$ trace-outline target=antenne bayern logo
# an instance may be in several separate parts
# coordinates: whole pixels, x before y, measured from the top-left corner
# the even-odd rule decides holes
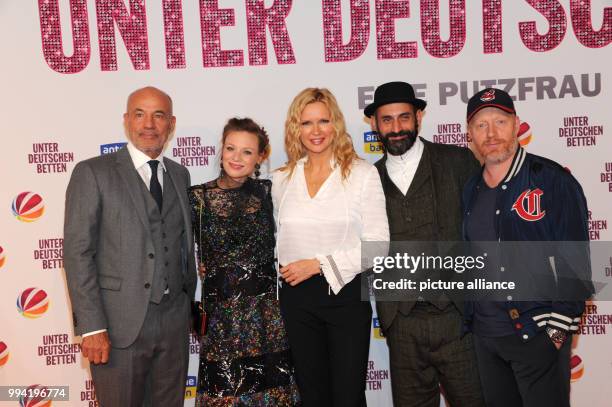
[[[6,259],[6,255],[4,250],[0,245],[0,268],[2,268],[4,264]]]
[[[38,194],[28,191],[20,193],[13,201],[12,206],[13,213],[18,220],[25,222],[32,222],[38,220],[42,215],[44,211],[44,203],[42,197]]]
[[[22,315],[29,318],[38,318],[47,311],[49,304],[49,299],[47,293],[42,289],[31,287],[22,292],[17,299],[17,308]]]
[[[9,353],[7,345],[3,342],[0,341],[0,367],[1,367],[7,363],[9,357]]]
[[[20,407],[49,407],[52,405],[52,401],[45,397],[40,396],[40,394],[48,394],[48,389],[44,386],[38,384],[34,384],[26,388],[26,395],[20,397]]]
[[[537,188],[533,190],[527,189],[520,195],[512,206],[512,210],[517,212],[518,216],[527,221],[537,221],[541,219],[545,216],[545,211],[541,211],[541,197],[543,193],[542,189]]]

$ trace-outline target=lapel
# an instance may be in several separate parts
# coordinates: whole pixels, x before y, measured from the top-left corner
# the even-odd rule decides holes
[[[421,138],[424,144],[423,152],[412,181],[406,194],[406,198],[409,198],[415,194],[421,187],[425,182],[430,182],[430,177],[432,177],[432,167],[431,162],[432,162],[428,147],[424,140]]]
[[[148,219],[144,197],[141,192],[143,182],[136,170],[128,151],[125,147],[118,151],[116,156],[117,170],[134,205],[138,216],[143,224],[145,230],[150,230],[150,224]]]
[[[165,157],[163,159],[166,170],[171,183],[175,190],[179,203],[185,226],[188,248],[191,249],[192,240],[192,231],[190,226],[191,216],[186,198],[187,194],[187,189],[189,186],[180,181],[180,176],[176,173],[174,162]]]
[[[386,152],[383,157],[378,161],[380,162],[379,173],[381,176],[381,180],[384,194],[388,197],[392,195],[396,195],[404,197],[404,195],[390,178],[386,165],[387,157]]]

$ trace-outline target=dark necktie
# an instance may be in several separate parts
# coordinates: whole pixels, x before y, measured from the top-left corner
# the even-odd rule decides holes
[[[158,179],[157,171],[159,163],[159,161],[155,160],[149,160],[148,163],[150,167],[152,172],[150,181],[150,185],[149,189],[161,213],[162,209],[163,200],[162,189],[161,185]]]

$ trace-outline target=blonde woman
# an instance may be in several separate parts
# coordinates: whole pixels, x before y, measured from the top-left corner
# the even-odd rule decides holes
[[[361,301],[360,283],[361,263],[361,242],[366,241],[388,241],[389,234],[384,195],[377,170],[357,156],[336,99],[328,89],[308,88],[298,94],[290,105],[285,125],[285,147],[288,158],[287,164],[274,173],[272,192],[277,230],[277,245],[282,285],[280,291],[281,311],[285,320],[301,398],[304,406],[366,406],[365,383],[369,348],[371,309],[369,301]]]

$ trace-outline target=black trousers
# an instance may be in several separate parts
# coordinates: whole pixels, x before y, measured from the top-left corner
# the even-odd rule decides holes
[[[452,303],[442,310],[429,303],[422,303],[415,306],[408,315],[397,314],[386,333],[390,354],[390,363],[393,401],[395,407],[440,407],[441,386],[450,407],[484,407],[484,402],[479,382],[477,364],[471,334],[461,336],[462,317]]]
[[[337,296],[330,292],[325,278],[317,275],[293,287],[284,283],[280,292],[280,304],[288,335],[297,382],[302,402],[304,407],[359,407],[366,406],[365,391],[372,310],[369,302],[360,300],[360,277],[358,276],[343,288]]]
[[[474,336],[481,381],[487,407],[570,407],[570,371],[571,337],[566,340],[562,347],[558,351],[545,332],[541,332],[528,342],[521,341],[519,337],[515,335],[493,338]]]

